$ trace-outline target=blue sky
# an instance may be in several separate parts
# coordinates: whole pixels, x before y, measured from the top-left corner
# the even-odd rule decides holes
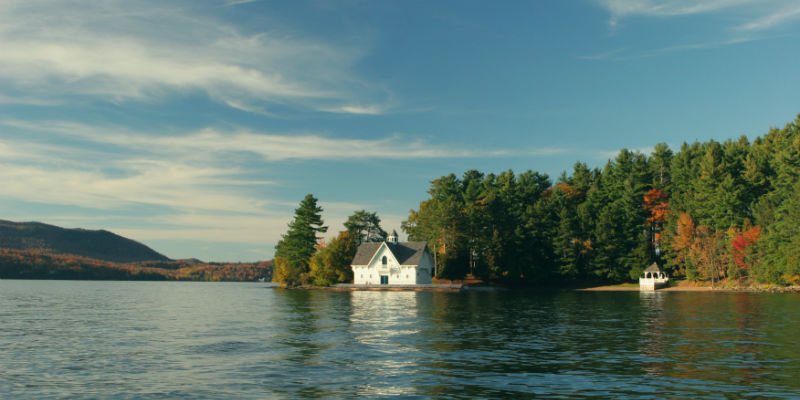
[[[139,240],[170,257],[225,261],[268,260],[300,200],[309,192],[319,198],[332,235],[347,217],[360,208],[379,212],[386,230],[396,229],[425,196],[431,179],[476,168],[485,172],[536,170],[555,178],[579,160],[600,167],[622,147],[647,152],[660,141],[677,149],[683,141],[755,137],[795,119],[800,109],[800,4],[795,0],[708,0],[440,1],[172,1],[4,0],[0,5],[0,219],[39,221],[67,227],[102,228]]]

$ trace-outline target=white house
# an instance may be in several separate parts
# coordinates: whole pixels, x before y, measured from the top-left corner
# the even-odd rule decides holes
[[[354,278],[354,284],[368,285],[373,284],[396,285],[431,284],[434,267],[433,257],[428,249],[426,242],[404,242],[398,243],[397,234],[394,230],[385,242],[367,242],[360,245],[351,264]]]

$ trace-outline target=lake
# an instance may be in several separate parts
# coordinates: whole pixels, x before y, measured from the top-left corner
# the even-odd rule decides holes
[[[345,292],[270,289],[261,283],[49,281],[0,280],[0,398],[217,399],[397,397],[412,398],[800,398],[800,295],[739,293],[537,292]]]

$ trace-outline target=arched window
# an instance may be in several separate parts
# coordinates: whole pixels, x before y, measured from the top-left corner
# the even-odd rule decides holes
[[[384,256],[382,258],[382,264],[385,265],[387,264],[387,258],[388,257]]]

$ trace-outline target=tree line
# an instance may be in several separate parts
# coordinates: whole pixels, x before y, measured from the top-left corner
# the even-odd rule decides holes
[[[579,161],[553,183],[547,175],[531,171],[516,174],[511,171],[495,174],[469,170],[460,177],[452,174],[431,181],[429,195],[402,225],[411,240],[425,240],[437,254],[439,276],[456,280],[470,274],[489,281],[524,284],[614,283],[636,279],[651,262],[658,262],[674,276],[714,283],[723,278],[775,283],[800,283],[800,162],[800,115],[795,121],[751,141],[743,136],[736,140],[684,143],[676,153],[665,144],[657,144],[650,155],[624,149],[601,168],[591,168]]]
[[[545,174],[528,170],[516,175],[512,170],[496,174],[471,170],[458,177],[453,173],[433,180],[425,198],[401,225],[412,241],[426,241],[436,256],[438,278],[460,279],[470,275],[487,281],[529,285],[564,285],[634,281],[649,264],[656,262],[674,276],[713,284],[723,279],[800,285],[800,159],[800,116],[794,121],[750,142],[744,135],[736,140],[683,143],[677,153],[661,142],[648,154],[623,149],[599,169],[578,161],[570,173],[564,172],[554,182]],[[386,239],[377,214],[361,210],[349,218],[343,231],[326,243],[317,234],[326,232],[316,198],[309,193],[301,203],[289,228],[277,245],[274,262],[276,281],[292,286],[307,284],[325,285],[353,280],[350,263],[360,242]]]

